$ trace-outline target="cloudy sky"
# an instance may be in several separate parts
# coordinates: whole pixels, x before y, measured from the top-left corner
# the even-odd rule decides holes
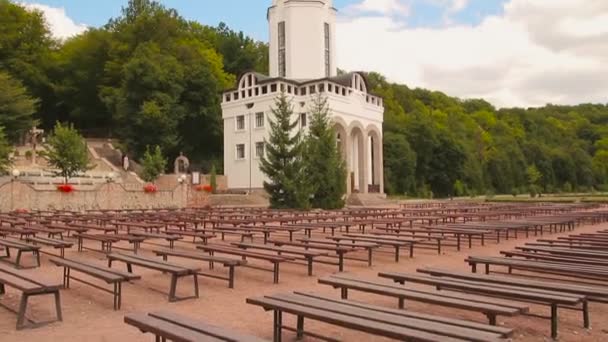
[[[386,75],[389,80],[406,84],[411,87],[424,87],[464,98],[483,97],[498,106],[539,106],[547,103],[570,104],[585,102],[608,103],[608,0],[334,0],[334,5],[339,11],[337,34],[338,64],[342,69],[376,71]],[[177,9],[184,17],[214,26],[221,21],[260,40],[267,40],[266,9],[271,0],[162,0],[163,4]],[[83,31],[90,26],[100,26],[119,13],[127,0],[84,1],[80,0],[24,0],[28,6],[40,9],[46,14],[53,32],[57,37],[68,37]]]

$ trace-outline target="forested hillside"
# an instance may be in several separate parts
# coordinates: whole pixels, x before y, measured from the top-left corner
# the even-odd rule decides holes
[[[14,141],[36,118],[47,131],[57,121],[72,122],[86,135],[118,138],[133,157],[141,157],[147,146],[159,145],[170,159],[183,150],[197,167],[207,171],[212,162],[221,163],[222,149],[222,126],[219,94],[234,83],[236,76],[249,69],[267,73],[269,47],[223,25],[212,27],[185,20],[175,11],[150,0],[130,0],[119,16],[105,25],[63,42],[53,39],[40,13],[27,11],[9,0],[0,0],[0,124]],[[384,76],[372,73],[367,77],[375,93],[384,97],[386,108],[384,134],[386,188],[388,193],[433,196],[527,192],[532,184],[544,192],[603,189],[608,182],[608,105],[551,106],[532,109],[497,109],[483,100],[460,100],[441,93],[387,82]],[[23,115],[27,110],[10,101],[37,103],[34,115]],[[21,94],[18,98],[7,96],[8,92]]]

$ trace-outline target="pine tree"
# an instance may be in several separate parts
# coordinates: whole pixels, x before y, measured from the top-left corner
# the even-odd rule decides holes
[[[331,124],[330,113],[326,98],[320,95],[314,100],[310,109],[311,121],[310,119],[309,133],[306,140],[306,147],[305,160],[308,180],[313,187],[312,207],[316,208],[329,209],[343,208],[344,204],[344,196],[346,192],[346,167],[342,156],[338,148],[334,129]]]
[[[295,131],[298,121],[291,121],[294,109],[284,93],[278,97],[272,110],[273,118],[269,119],[270,127],[269,141],[265,141],[266,153],[262,158],[260,168],[270,181],[264,181],[264,188],[270,196],[270,203],[272,208],[286,208],[309,209],[311,189],[306,180],[303,159],[304,145],[302,141],[300,132]]]

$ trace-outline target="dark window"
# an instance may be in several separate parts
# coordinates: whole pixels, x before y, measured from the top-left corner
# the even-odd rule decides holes
[[[302,87],[304,88],[301,88],[300,95],[306,95],[307,93],[306,87]]]
[[[279,48],[278,55],[279,77],[286,77],[286,42],[285,21],[279,22],[278,27],[278,32]]]
[[[301,127],[306,127],[307,125],[307,114],[305,113],[301,113],[300,116],[300,121]]]
[[[257,128],[264,127],[264,113],[262,112],[258,112],[260,113],[256,113],[256,126]]]
[[[237,130],[244,130],[245,128],[245,116],[243,115],[239,115],[241,116],[237,116],[237,120],[236,122],[237,126]]]
[[[310,94],[315,94],[316,92],[316,86],[313,85],[309,87]]]
[[[255,155],[257,158],[261,158],[264,157],[265,143],[263,142],[256,142],[255,149]]]
[[[268,87],[267,86],[263,86],[262,89],[262,94],[267,94],[268,90]]]
[[[277,85],[275,84],[271,84],[270,89],[271,93],[273,93],[277,91]]]
[[[243,144],[237,144],[236,147],[236,158],[239,159],[245,159],[245,145]]]

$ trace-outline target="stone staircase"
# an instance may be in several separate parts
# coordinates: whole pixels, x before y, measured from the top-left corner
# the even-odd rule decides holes
[[[346,202],[347,206],[375,207],[390,207],[398,205],[397,201],[387,199],[386,194],[361,193],[354,193],[349,195],[348,196]]]

